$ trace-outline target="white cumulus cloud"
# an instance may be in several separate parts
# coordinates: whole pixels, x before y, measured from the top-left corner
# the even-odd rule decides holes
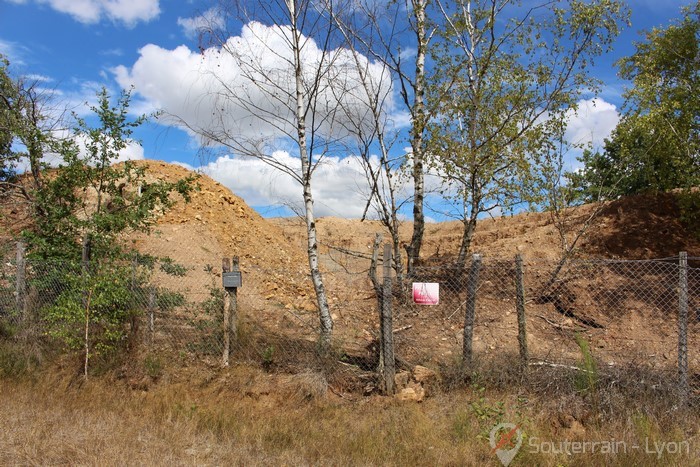
[[[603,146],[604,139],[608,138],[620,119],[620,115],[616,106],[600,98],[591,98],[593,99],[582,100],[578,102],[578,110],[569,113],[566,133],[565,137],[570,143],[575,144],[591,145],[594,149]]]
[[[130,27],[141,21],[147,22],[157,17],[160,12],[159,0],[33,0],[36,3],[45,4],[59,12],[67,14],[82,23],[93,24],[105,19],[123,23]],[[15,1],[15,3],[29,3],[31,0]]]
[[[230,189],[252,206],[280,206],[285,205],[299,211],[301,207],[301,185],[289,175],[276,170],[259,159],[247,157],[222,156],[200,167],[194,167],[188,164],[180,164],[186,167],[207,174]],[[319,216],[332,216],[358,218],[363,214],[369,190],[361,160],[354,156],[325,158],[317,168],[311,190],[315,200],[315,213]],[[276,151],[272,156],[279,162],[293,167],[299,164],[298,160],[285,151]],[[367,214],[373,218],[374,212],[371,208]]]
[[[569,112],[567,116],[567,128],[565,134],[565,138],[572,146],[564,157],[565,169],[571,171],[579,170],[582,166],[579,160],[585,148],[589,148],[595,151],[602,149],[605,139],[609,138],[620,119],[620,114],[616,106],[599,97],[578,101],[578,110]]]
[[[144,45],[137,61],[129,68],[122,66],[115,68],[115,76],[121,87],[127,88],[133,85],[137,93],[155,109],[161,109],[183,121],[192,129],[205,129],[217,133],[225,132],[238,142],[243,138],[270,141],[296,134],[296,128],[291,124],[296,103],[293,60],[288,27],[268,26],[254,21],[243,26],[239,36],[230,37],[222,48],[214,47],[198,52],[182,46],[169,50],[153,44]],[[354,115],[369,116],[365,96],[352,54],[347,49],[322,50],[312,39],[302,38],[303,46],[301,58],[305,72],[304,86],[311,90],[317,66],[323,62],[325,72],[320,80],[313,119],[316,124],[316,136],[337,137],[347,131],[348,120],[344,111],[337,111],[339,103]],[[389,94],[391,83],[386,68],[363,57],[359,58],[366,75],[376,89]],[[388,98],[386,112],[393,112],[393,101]],[[311,129],[312,114],[306,126]]]
[[[131,67],[121,66],[114,69],[116,80],[123,89],[133,85],[140,101],[133,104],[140,110],[161,110],[177,119],[163,119],[161,123],[179,126],[201,143],[210,143],[199,136],[192,129],[206,129],[216,132],[226,132],[233,140],[229,154],[199,168],[230,188],[252,205],[263,206],[287,204],[299,207],[302,191],[300,184],[291,176],[256,158],[242,157],[241,146],[261,148],[261,155],[298,173],[301,164],[293,149],[296,132],[293,115],[295,104],[293,58],[289,43],[290,28],[252,22],[243,26],[240,35],[229,38],[222,48],[213,47],[200,52],[181,46],[170,50],[151,43],[143,47],[136,62]],[[322,50],[312,39],[303,38],[302,62],[308,89],[319,63],[325,63],[326,72],[321,82],[314,114],[309,116],[306,127],[315,129],[316,143],[344,137],[351,133],[347,127],[350,122],[345,111],[338,111],[338,102],[362,124],[369,115],[369,109],[353,55],[346,49]],[[314,151],[314,161],[321,160],[313,175],[312,187],[317,214],[353,217],[362,216],[368,189],[360,159],[351,155],[346,147],[333,143],[321,159],[319,149]],[[359,60],[370,83],[378,92],[392,95],[391,81],[387,69],[360,55]],[[391,95],[387,100],[386,112],[399,117],[393,120],[394,128],[407,118],[395,110]],[[182,26],[194,31],[201,25],[198,18],[190,22],[180,21]]]

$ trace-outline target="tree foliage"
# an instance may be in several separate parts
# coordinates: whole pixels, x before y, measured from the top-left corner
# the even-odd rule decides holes
[[[187,199],[192,186],[193,177],[175,182],[151,181],[147,176],[147,168],[130,161],[115,164],[121,152],[131,141],[132,131],[146,120],[143,116],[131,121],[128,115],[130,94],[124,91],[113,106],[107,90],[103,89],[98,94],[98,105],[91,108],[99,124],[92,126],[84,119],[77,117],[73,137],[60,142],[60,161],[58,168],[47,173],[41,188],[34,193],[34,206],[37,214],[33,228],[23,233],[30,244],[32,253],[36,258],[51,259],[80,260],[82,252],[82,241],[86,236],[90,237],[94,256],[102,258],[120,258],[127,252],[118,240],[120,235],[132,231],[147,231],[159,214],[173,205],[170,193],[177,192]]]
[[[15,78],[10,73],[10,62],[0,54],[0,189],[4,192],[11,190],[28,202],[31,197],[29,191],[41,188],[42,172],[46,167],[45,154],[52,152],[56,139],[52,135],[61,126],[63,113],[55,109],[49,109],[52,100],[36,83],[23,77]],[[18,183],[17,177],[20,163],[25,163],[28,168],[28,177]]]
[[[7,72],[7,68],[9,63],[4,57],[0,57],[0,102],[2,105],[0,109],[0,179],[4,181],[12,177],[14,168],[8,163],[12,144],[13,137],[10,129],[13,125],[13,117],[11,107],[11,103],[16,97],[15,83],[10,78]]]
[[[98,105],[91,107],[98,124],[92,127],[85,119],[77,118],[73,138],[61,141],[60,166],[45,176],[43,185],[35,194],[35,209],[38,213],[33,230],[23,232],[34,260],[60,262],[62,270],[53,272],[64,286],[53,305],[46,309],[46,318],[53,324],[52,332],[74,347],[78,341],[84,345],[86,377],[90,354],[114,349],[124,336],[124,326],[138,311],[134,296],[145,279],[127,259],[133,256],[120,237],[130,231],[147,231],[159,213],[169,208],[174,202],[169,194],[178,192],[187,200],[192,187],[192,177],[175,182],[149,181],[145,166],[128,161],[115,164],[121,152],[129,143],[134,129],[144,122],[144,116],[131,121],[128,115],[130,93],[124,91],[113,104],[107,91],[103,88],[98,94]]]
[[[138,311],[135,295],[147,280],[146,270],[153,267],[152,261],[143,262],[150,267],[140,268],[133,258],[140,258],[124,240],[124,235],[134,231],[148,231],[158,215],[174,204],[173,193],[178,193],[188,200],[195,178],[190,177],[173,182],[160,181],[148,176],[146,166],[129,161],[117,163],[121,153],[132,141],[133,131],[146,120],[144,116],[132,120],[129,114],[130,92],[123,92],[114,100],[104,88],[97,95],[97,103],[88,119],[74,116],[75,127],[70,134],[57,130],[57,115],[45,110],[46,98],[33,86],[27,86],[23,80],[10,77],[6,59],[0,72],[1,107],[0,113],[3,201],[18,197],[25,201],[34,221],[21,234],[26,242],[34,274],[32,284],[45,305],[40,316],[50,325],[49,333],[60,338],[71,347],[84,347],[86,377],[90,355],[115,349],[125,336],[126,324]],[[28,162],[28,172],[22,173],[20,163]],[[52,161],[51,167],[46,160],[50,154]]]
[[[631,81],[633,85],[625,91],[626,104],[623,117],[601,152],[585,154],[582,160],[584,168],[581,173],[569,175],[573,184],[585,199],[590,199],[599,187],[607,187],[616,196],[647,192],[660,192],[676,189],[687,189],[700,185],[700,4],[683,10],[683,17],[665,28],[656,28],[646,33],[645,41],[637,44],[635,53],[618,61],[620,76]]]
[[[521,187],[529,185],[537,155],[550,148],[553,139],[560,134],[568,112],[574,109],[583,92],[596,89],[600,83],[589,72],[594,59],[609,49],[628,13],[620,2],[611,0],[588,2],[573,0],[548,2],[526,7],[508,0],[459,0],[455,2],[438,2],[447,23],[432,51],[435,67],[441,71],[430,84],[431,105],[436,116],[429,124],[429,150],[436,172],[443,177],[445,195],[455,201],[456,215],[464,222],[464,233],[458,260],[463,265],[479,215],[508,208],[524,199]]]

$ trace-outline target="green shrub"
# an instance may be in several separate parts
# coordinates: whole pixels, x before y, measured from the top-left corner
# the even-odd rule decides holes
[[[157,306],[160,310],[165,311],[170,311],[178,307],[186,305],[186,300],[185,296],[181,293],[167,290],[159,290],[156,298],[157,302]]]

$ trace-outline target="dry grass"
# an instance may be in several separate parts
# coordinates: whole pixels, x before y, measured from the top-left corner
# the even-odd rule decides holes
[[[166,374],[158,384],[151,384],[148,391],[128,389],[122,380],[101,377],[84,382],[53,371],[30,380],[2,379],[0,395],[0,465],[32,464],[182,465],[500,465],[490,450],[487,433],[500,421],[521,424],[525,437],[523,447],[512,465],[699,465],[698,413],[655,414],[634,409],[633,405],[609,420],[586,422],[586,427],[567,427],[561,422],[568,412],[568,405],[582,402],[562,399],[557,410],[549,396],[546,401],[529,394],[473,386],[434,396],[421,404],[397,402],[389,398],[356,396],[339,398],[326,391],[327,383],[321,374],[273,375],[242,366],[223,371],[198,369],[179,373],[177,379]],[[563,440],[620,441],[641,447],[612,455],[577,455],[534,453],[529,441],[537,438],[557,447]],[[689,451],[678,454],[665,453],[660,457],[644,451],[675,441],[688,441]]]

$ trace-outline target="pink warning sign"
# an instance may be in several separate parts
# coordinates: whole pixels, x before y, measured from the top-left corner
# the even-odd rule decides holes
[[[413,301],[415,304],[426,305],[439,305],[439,283],[413,283],[412,292],[413,290]]]

